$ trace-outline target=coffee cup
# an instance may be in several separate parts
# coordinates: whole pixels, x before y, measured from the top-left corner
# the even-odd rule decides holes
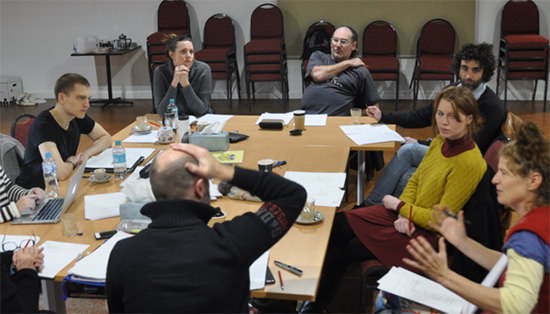
[[[104,168],[94,169],[94,178],[97,180],[105,180],[107,178],[107,174],[105,169]]]
[[[260,172],[272,172],[274,161],[271,159],[263,159],[256,162],[258,163],[258,167]]]
[[[361,117],[362,109],[360,108],[354,108],[350,109],[351,119],[352,117],[352,123],[355,124],[361,124]]]
[[[305,127],[305,111],[303,110],[295,110],[294,113],[294,123],[295,129],[298,129],[303,130]]]
[[[136,123],[137,129],[142,130],[143,130],[147,129],[148,123],[147,117],[145,116],[140,116],[136,117]]]

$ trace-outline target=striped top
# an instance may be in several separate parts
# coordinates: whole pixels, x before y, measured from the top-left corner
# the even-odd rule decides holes
[[[23,188],[13,183],[5,173],[1,165],[0,168],[0,223],[6,222],[14,219],[20,217],[20,213],[15,203],[23,196],[30,192],[28,190]]]

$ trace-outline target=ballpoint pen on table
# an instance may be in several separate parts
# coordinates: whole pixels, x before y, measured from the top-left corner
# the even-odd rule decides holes
[[[284,286],[281,273],[279,269],[278,271],[278,273],[280,284],[281,290],[284,290]]]
[[[274,261],[274,264],[277,266],[287,270],[299,276],[301,276],[303,273],[304,272],[300,269],[296,267],[283,263],[279,261]]]

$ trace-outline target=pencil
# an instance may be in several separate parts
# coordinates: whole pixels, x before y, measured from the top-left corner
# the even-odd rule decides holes
[[[24,248],[27,248],[28,244],[30,243],[31,239],[29,239],[26,244]]]
[[[278,271],[278,275],[279,277],[281,290],[285,291],[284,290],[284,286],[281,273],[279,269]]]
[[[411,203],[410,207],[409,220],[409,233],[412,228],[412,211],[413,207]]]

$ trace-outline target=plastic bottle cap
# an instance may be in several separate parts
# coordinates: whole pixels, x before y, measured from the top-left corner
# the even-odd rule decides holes
[[[171,104],[172,103],[175,102],[174,99],[170,99]]]
[[[52,156],[50,152],[47,152],[45,155],[46,158],[51,158]]]
[[[120,140],[116,140],[115,143],[116,146],[121,145],[121,141]]]

